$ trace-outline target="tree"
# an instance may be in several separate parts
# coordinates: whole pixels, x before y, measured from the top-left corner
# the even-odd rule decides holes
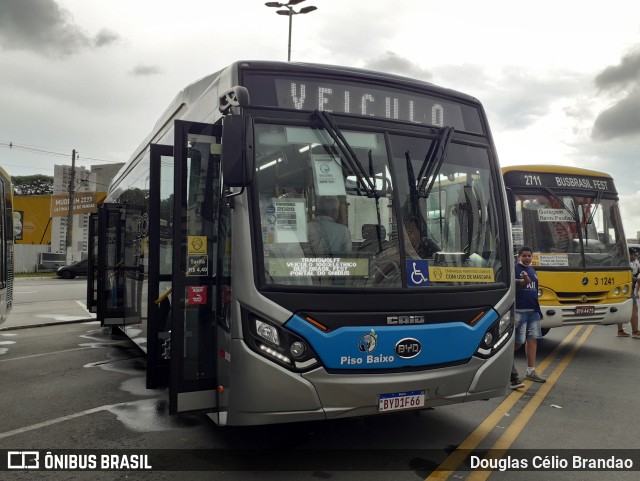
[[[14,188],[14,194],[18,196],[53,194],[53,176],[49,176],[38,174],[39,175],[19,176],[12,177],[12,181]]]

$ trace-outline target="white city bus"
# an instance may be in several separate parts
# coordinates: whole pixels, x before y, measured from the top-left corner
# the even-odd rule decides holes
[[[398,410],[413,410],[504,395],[512,364],[513,265],[506,200],[495,149],[483,108],[475,98],[413,79],[346,67],[244,60],[193,83],[180,92],[110,186],[107,201],[92,222],[89,304],[104,325],[120,326],[147,354],[148,386],[169,385],[170,412],[203,409],[220,425],[249,425],[373,415]],[[337,231],[342,238],[315,239]],[[334,205],[333,212],[322,211],[325,203]]]

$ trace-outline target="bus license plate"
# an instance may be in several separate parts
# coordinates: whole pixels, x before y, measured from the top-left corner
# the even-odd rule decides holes
[[[594,315],[595,313],[595,306],[577,306],[575,309],[575,314],[578,315]]]
[[[414,391],[410,392],[395,393],[385,394],[381,394],[379,397],[379,412],[393,411],[418,408],[420,407],[424,407],[425,403],[425,391]]]

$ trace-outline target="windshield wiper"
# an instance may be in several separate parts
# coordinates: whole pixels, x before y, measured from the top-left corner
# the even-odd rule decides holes
[[[577,210],[577,205],[575,209],[567,205],[561,197],[557,194],[550,188],[542,186],[542,188],[564,208],[569,214],[573,216],[574,222],[578,223],[580,222],[579,217]]]
[[[375,197],[376,210],[377,218],[376,233],[378,244],[379,249],[378,254],[383,251],[383,247],[381,231],[382,224],[380,208],[379,196],[377,195]],[[372,151],[370,148],[368,152],[369,168],[369,178],[375,182],[375,174],[373,164],[373,158]],[[377,194],[377,189],[375,193]]]
[[[603,193],[600,191],[598,192],[597,192],[596,196],[593,202],[594,206],[595,206],[593,210],[589,212],[589,215],[587,219],[586,218],[586,223],[589,224],[593,223],[596,214],[601,203]]]
[[[406,150],[405,156],[409,186],[409,214],[415,223],[420,235],[420,249],[424,248],[426,252],[436,253],[442,251],[441,247],[430,237],[428,225],[420,211],[419,201],[420,197],[417,190],[416,185],[417,184],[413,167],[410,155],[410,151]]]
[[[418,179],[419,183],[417,188],[417,192],[419,197],[427,198],[434,185],[435,179],[435,175],[440,169],[446,155],[447,149],[454,132],[454,127],[443,127],[439,135],[435,141],[431,143],[428,150],[418,175]],[[425,188],[430,178],[432,178],[427,188]]]
[[[358,181],[363,187],[368,197],[379,199],[380,195],[377,191],[374,183],[367,174],[363,166],[342,134],[335,121],[331,115],[325,111],[315,110],[314,114],[320,121],[325,129],[331,137],[345,159]]]

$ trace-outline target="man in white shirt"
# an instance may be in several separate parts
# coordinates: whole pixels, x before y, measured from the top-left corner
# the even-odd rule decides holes
[[[633,279],[632,288],[632,296],[633,300],[632,315],[630,321],[632,333],[630,334],[625,331],[623,327],[623,323],[618,323],[618,337],[631,337],[635,339],[640,339],[640,331],[638,331],[638,308],[637,304],[638,292],[640,285],[638,282],[638,275],[640,272],[640,260],[638,260],[638,251],[633,248],[629,248],[630,262],[630,266],[632,270]]]

